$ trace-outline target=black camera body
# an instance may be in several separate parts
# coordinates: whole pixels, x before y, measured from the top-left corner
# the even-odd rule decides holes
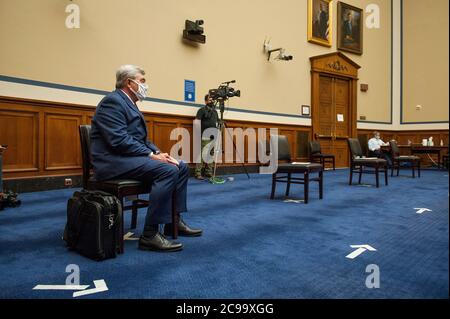
[[[228,83],[225,85],[220,85],[217,89],[213,89],[209,90],[209,94],[212,99],[221,101],[220,100],[224,101],[232,97],[238,97],[242,96],[240,90],[236,90],[228,85],[230,84]]]

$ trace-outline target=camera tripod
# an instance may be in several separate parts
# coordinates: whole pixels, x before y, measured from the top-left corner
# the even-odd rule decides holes
[[[220,142],[217,138],[214,148],[214,164],[213,175],[210,179],[211,184],[212,183],[224,183],[219,181],[218,181],[216,177],[217,167],[217,159],[219,151],[218,145],[222,142],[222,138],[224,130],[227,128],[223,116],[225,105],[225,100],[220,98],[219,103],[220,117],[218,125],[218,130],[221,134],[220,135]],[[241,164],[249,180],[250,176],[245,165],[243,160],[236,147],[236,145],[233,138],[228,130],[226,130],[230,136],[231,139],[233,143],[233,148],[237,155],[240,159],[242,163]],[[224,152],[221,146],[220,150],[222,150],[222,155]]]

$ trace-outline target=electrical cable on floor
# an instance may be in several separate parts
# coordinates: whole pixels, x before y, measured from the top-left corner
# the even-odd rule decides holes
[[[429,156],[431,155],[427,153],[428,158],[430,159],[433,164],[439,168],[439,164],[435,162],[431,156]]]

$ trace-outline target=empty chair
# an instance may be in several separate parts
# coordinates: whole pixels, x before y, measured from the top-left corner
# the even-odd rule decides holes
[[[418,156],[410,155],[406,156],[400,155],[400,150],[397,145],[396,141],[392,140],[391,142],[390,140],[390,146],[392,158],[392,163],[391,176],[393,176],[395,167],[397,170],[397,176],[399,176],[400,166],[401,168],[401,163],[410,163],[412,171],[412,177],[415,178],[415,170],[417,167],[418,173],[418,177],[420,177],[421,171],[421,158]]]
[[[333,167],[333,170],[335,170],[335,156],[332,154],[323,154],[321,151],[321,146],[319,142],[315,141],[311,141],[309,142],[310,150],[310,160],[311,162],[315,162],[319,161],[325,171],[326,165],[326,163],[331,163]]]
[[[309,182],[314,181],[319,182],[319,198],[323,199],[323,170],[322,165],[315,163],[298,163],[300,164],[291,163],[291,155],[288,140],[286,136],[272,136],[270,145],[271,147],[271,152],[274,148],[273,147],[274,138],[278,140],[278,161],[288,161],[288,163],[279,163],[277,170],[272,177],[272,189],[270,199],[274,199],[277,182],[287,183],[285,195],[289,196],[291,184],[304,184],[304,203],[307,204],[309,199]],[[292,174],[301,174],[303,177],[293,177]],[[311,177],[311,173],[317,173],[318,177]],[[287,175],[278,176],[278,174],[285,174]]]
[[[350,168],[350,176],[349,185],[352,185],[353,173],[359,173],[359,184],[361,184],[362,174],[365,173],[375,174],[376,178],[376,187],[379,188],[379,173],[384,171],[385,175],[385,185],[388,185],[388,164],[386,160],[377,158],[368,158],[364,156],[359,140],[355,138],[349,138],[348,142],[350,154],[350,159],[351,163]],[[367,170],[364,168],[371,168],[374,170]]]

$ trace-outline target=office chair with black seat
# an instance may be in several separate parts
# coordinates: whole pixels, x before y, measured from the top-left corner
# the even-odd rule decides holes
[[[319,183],[319,198],[323,199],[323,168],[321,164],[315,163],[299,163],[291,162],[291,156],[290,149],[287,137],[281,135],[279,136],[271,136],[270,149],[271,153],[273,149],[274,138],[278,140],[278,161],[283,161],[286,163],[279,163],[276,171],[272,176],[272,187],[270,199],[274,199],[277,182],[285,183],[287,184],[285,196],[289,196],[291,184],[304,184],[304,203],[307,204],[309,200],[309,182],[316,181]],[[304,177],[293,177],[292,174],[302,174]],[[318,173],[318,176],[311,178],[311,173]],[[278,176],[278,174],[285,174],[287,175]]]
[[[356,138],[349,138],[348,143],[350,154],[350,174],[349,185],[352,185],[353,177],[353,173],[359,173],[359,184],[361,184],[362,176],[363,173],[376,174],[376,187],[379,188],[379,173],[384,171],[385,175],[385,185],[388,185],[388,164],[386,160],[377,158],[368,158],[364,156],[359,140]],[[373,170],[365,170],[366,167],[375,169]]]
[[[324,171],[326,167],[326,163],[331,163],[333,167],[333,170],[335,170],[335,156],[332,154],[323,154],[321,150],[321,146],[319,142],[315,141],[311,141],[309,142],[310,152],[310,161],[312,162],[316,162],[318,161],[322,166]]]
[[[82,183],[84,189],[89,190],[100,190],[116,196],[122,204],[122,211],[131,210],[132,214],[131,225],[131,229],[135,229],[137,225],[137,217],[138,209],[141,208],[148,207],[149,201],[137,198],[140,194],[148,194],[151,189],[151,185],[146,185],[140,181],[131,179],[117,179],[105,181],[96,181],[92,175],[93,166],[91,160],[91,150],[90,139],[91,125],[80,125],[79,130],[82,154],[82,166],[83,170]],[[176,212],[174,203],[172,207],[172,212],[173,238],[177,238],[178,234],[178,220]],[[121,253],[124,253],[124,245],[123,241],[124,231],[124,214],[122,214],[122,230]],[[124,198],[131,196],[138,196],[132,201],[131,205],[124,206]],[[173,197],[173,203],[175,202],[175,191]]]
[[[421,159],[419,156],[409,155],[400,155],[400,150],[396,142],[396,141],[393,140],[389,142],[390,144],[391,153],[392,157],[392,161],[391,176],[393,176],[395,167],[397,170],[397,176],[399,176],[399,173],[401,166],[402,163],[410,163],[412,171],[412,177],[415,178],[415,169],[417,168],[418,172],[418,176],[420,179],[421,173]]]

